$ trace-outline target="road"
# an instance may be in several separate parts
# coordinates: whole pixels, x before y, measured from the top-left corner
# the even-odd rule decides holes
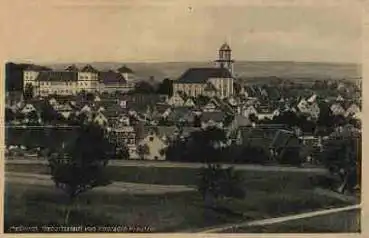
[[[305,173],[326,174],[327,172],[326,168],[308,167],[298,167],[276,166],[267,165],[265,166],[261,165],[241,164],[223,164],[224,168],[225,167],[233,166],[236,170],[251,171],[279,172],[300,172]],[[152,161],[130,160],[110,160],[109,163],[110,166],[122,166],[145,167],[153,167],[176,168],[200,168],[205,165],[202,163],[184,163],[180,162],[158,161]],[[7,159],[5,164],[47,164],[47,160],[40,159],[34,158],[36,159]]]
[[[114,182],[108,186],[102,187],[98,187],[94,188],[91,192],[98,192],[119,193],[142,194],[160,194],[180,192],[194,191],[196,189],[191,187],[182,185],[167,185],[145,184],[140,183],[118,182]],[[49,175],[34,174],[28,173],[5,172],[5,182],[8,184],[16,183],[32,185],[51,186],[55,186]]]

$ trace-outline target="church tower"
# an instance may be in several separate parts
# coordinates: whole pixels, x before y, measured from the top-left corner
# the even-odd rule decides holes
[[[227,68],[233,76],[233,66],[234,60],[232,60],[231,54],[231,50],[230,46],[226,43],[225,43],[220,47],[219,52],[219,58],[214,62],[216,62],[216,66],[222,68]]]

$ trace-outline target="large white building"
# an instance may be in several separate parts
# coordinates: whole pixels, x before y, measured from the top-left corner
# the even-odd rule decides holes
[[[220,47],[219,52],[219,58],[216,62],[216,67],[204,68],[191,68],[186,71],[179,79],[173,82],[173,90],[174,94],[179,93],[183,93],[189,96],[196,97],[202,95],[211,97],[216,96],[220,98],[226,98],[231,97],[234,93],[234,89],[233,85],[234,81],[233,74],[233,62],[234,62],[231,58],[231,50],[228,44],[225,43]]]
[[[73,95],[81,91],[90,92],[101,92],[108,91],[106,92],[119,91],[128,91],[134,87],[134,74],[132,70],[124,66],[115,71],[111,70],[103,72],[100,72],[90,65],[87,65],[80,70],[76,66],[72,65],[62,70],[55,71],[51,70],[41,69],[38,67],[31,67],[25,70],[23,78],[24,82],[23,86],[25,91],[31,84],[35,96],[46,96],[51,94],[64,95]]]

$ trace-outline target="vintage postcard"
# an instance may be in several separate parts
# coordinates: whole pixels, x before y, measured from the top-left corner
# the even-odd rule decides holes
[[[234,233],[358,233],[362,233],[361,206],[362,190],[361,175],[363,107],[362,94],[364,3],[357,1],[262,1],[176,1],[77,0],[73,1],[15,0],[4,3],[5,38],[3,124],[4,143],[3,230],[5,234],[64,233]]]

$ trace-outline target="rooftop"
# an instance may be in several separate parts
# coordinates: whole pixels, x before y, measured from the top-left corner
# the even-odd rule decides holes
[[[182,74],[178,80],[174,81],[174,83],[206,83],[209,78],[232,78],[232,76],[228,69],[224,68],[191,68],[186,71],[186,72]]]

